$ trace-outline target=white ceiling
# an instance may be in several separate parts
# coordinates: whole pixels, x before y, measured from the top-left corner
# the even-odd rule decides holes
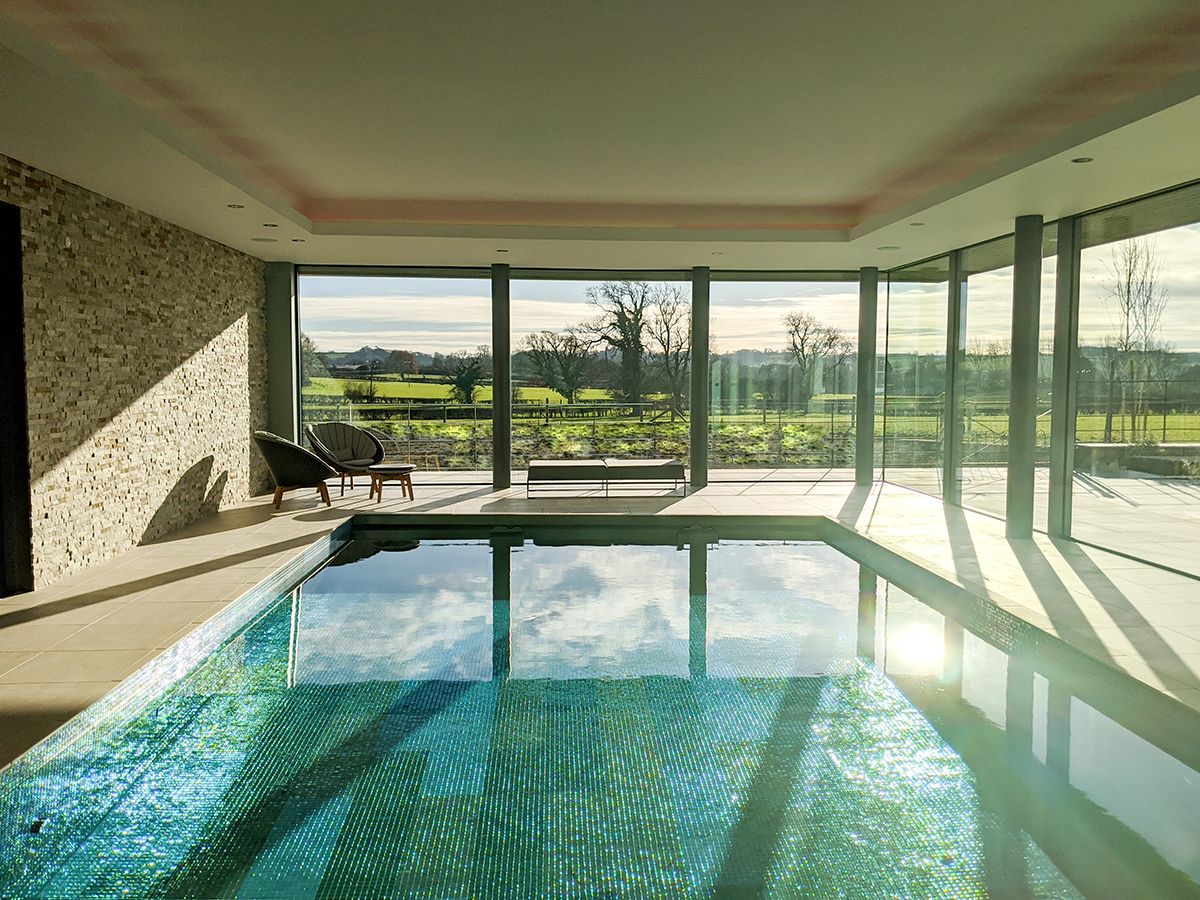
[[[620,267],[806,268],[896,264],[1009,231],[1014,214],[1041,213],[1050,219],[1200,176],[1200,7],[1175,0],[1012,0],[1004,5],[934,0],[664,4],[630,0],[487,3],[464,0],[332,3],[129,0],[74,0],[70,4],[0,1],[0,151],[263,258],[315,263]]]

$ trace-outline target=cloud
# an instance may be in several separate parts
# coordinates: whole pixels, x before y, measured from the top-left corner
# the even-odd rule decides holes
[[[322,350],[352,350],[367,344],[432,352],[452,352],[491,343],[490,281],[486,278],[443,278],[302,276],[300,280],[301,327]],[[852,337],[856,334],[858,307],[857,286],[846,282],[713,282],[710,331],[714,347],[720,352],[783,347],[786,339],[782,318],[789,312],[807,312]],[[1190,225],[1149,236],[1160,264],[1162,282],[1170,297],[1162,322],[1161,336],[1181,351],[1200,352],[1200,225]],[[881,285],[880,312],[885,315],[891,352],[944,354],[948,284],[894,282]],[[513,280],[512,285],[512,341],[515,348],[533,331],[565,329],[594,315],[586,294],[594,280]],[[966,327],[968,344],[1006,340],[1011,336],[1012,267],[972,275],[967,286]],[[1080,339],[1093,344],[1118,329],[1112,302],[1106,299],[1113,243],[1084,250],[1081,262]],[[1040,326],[1044,338],[1053,334],[1055,257],[1043,260]]]

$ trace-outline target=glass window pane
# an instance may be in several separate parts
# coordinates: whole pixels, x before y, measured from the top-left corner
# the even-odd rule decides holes
[[[299,282],[301,425],[340,420],[370,429],[383,441],[388,458],[413,462],[424,470],[469,470],[485,482],[491,480],[492,441],[491,418],[491,287],[487,278],[432,278],[301,275]]]
[[[1007,478],[1013,285],[1013,240],[1012,236],[965,250],[962,256],[967,285],[964,319],[964,351],[960,368],[962,457],[960,470],[962,505],[1003,517],[1005,513]]]
[[[798,479],[817,477],[853,478],[858,306],[857,273],[830,275],[813,274],[813,281],[714,281],[711,286],[710,339],[710,480],[741,480],[749,478]]]
[[[1037,414],[1035,467],[1034,528],[1044,531],[1048,529],[1050,444],[1053,416],[1052,391],[1054,364],[1054,334],[1057,268],[1057,222],[1045,226],[1043,234],[1043,255],[1041,273],[1041,291],[1039,325],[1039,351],[1037,385]]]
[[[513,279],[511,286],[513,405],[513,469],[524,470],[531,459],[638,458],[677,458],[687,462],[689,442],[687,411],[690,388],[691,283],[621,279],[603,280],[559,280]]]
[[[1098,213],[1083,220],[1084,248],[1081,254],[1078,396],[1072,536],[1188,572],[1200,573],[1200,557],[1195,553],[1200,527],[1200,371],[1200,223],[1200,190],[1192,188]],[[1173,225],[1189,215],[1190,223]]]
[[[892,271],[888,279],[886,355],[884,359],[885,398],[880,407],[883,417],[883,454],[884,476],[888,481],[940,496],[944,437],[943,427],[946,381],[946,329],[949,277],[949,257]]]

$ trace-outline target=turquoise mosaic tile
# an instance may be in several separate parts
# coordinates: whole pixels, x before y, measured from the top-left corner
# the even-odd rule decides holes
[[[890,677],[849,651],[823,674],[772,676],[776,661],[764,660],[766,674],[722,677],[630,673],[624,676],[578,677],[591,663],[573,646],[563,679],[504,677],[505,666],[480,665],[473,653],[509,650],[503,635],[493,637],[492,599],[475,577],[441,610],[405,579],[402,553],[387,568],[374,556],[371,591],[354,592],[351,565],[331,570],[356,623],[369,619],[385,573],[397,575],[397,603],[420,605],[389,618],[429,644],[416,651],[424,666],[436,644],[458,659],[450,677],[378,680],[391,661],[364,658],[357,630],[337,639],[335,593],[319,572],[300,592],[279,591],[140,705],[92,722],[89,731],[0,774],[0,895],[7,897],[397,898],[402,897],[972,897],[994,893],[996,847],[1019,861],[1024,885],[1040,897],[1075,896],[1077,892],[1024,830],[985,801],[971,769]],[[631,614],[620,621],[659,621],[670,633],[657,639],[693,658],[687,622],[695,600],[684,595],[676,613],[657,619]],[[604,655],[603,670],[645,664],[645,646],[622,658],[622,634],[591,633],[587,652]],[[299,648],[304,595],[321,598],[321,653]],[[513,609],[542,614],[515,571]],[[576,596],[572,603],[637,602],[636,588],[618,595]],[[749,650],[729,643],[725,651],[729,667],[751,670]],[[474,574],[491,549],[477,543],[463,546]],[[738,641],[771,624],[765,602]],[[813,617],[788,615],[789,628],[812,629]],[[820,627],[836,633],[841,620],[827,609]],[[525,548],[521,565],[537,565],[537,548]],[[659,594],[654,608],[672,610],[670,597]],[[306,681],[305,659],[321,678]],[[839,603],[854,614],[852,595]],[[806,668],[789,657],[788,671]]]

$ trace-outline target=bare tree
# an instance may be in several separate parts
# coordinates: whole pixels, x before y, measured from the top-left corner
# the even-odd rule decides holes
[[[608,281],[587,289],[586,294],[598,314],[582,326],[583,331],[591,336],[592,342],[604,346],[619,357],[619,373],[616,393],[628,401],[639,401],[645,392],[644,364],[647,321],[654,305],[652,287],[648,282],[628,281]]]
[[[1121,415],[1130,414],[1130,440],[1137,440],[1139,415],[1144,416],[1146,404],[1144,381],[1150,354],[1157,341],[1157,336],[1169,297],[1166,287],[1160,282],[1160,268],[1153,242],[1143,239],[1129,239],[1112,246],[1110,259],[1106,264],[1108,278],[1104,284],[1105,300],[1109,303],[1115,332],[1114,345],[1124,362],[1126,379],[1121,392]]]
[[[1109,336],[1102,341],[1101,346],[1104,352],[1103,360],[1104,364],[1103,370],[1107,385],[1107,400],[1104,427],[1104,442],[1109,443],[1113,442],[1113,418],[1116,406],[1116,389],[1119,353],[1115,337]]]
[[[652,309],[647,321],[647,340],[650,361],[670,397],[672,417],[685,414],[685,400],[690,369],[691,345],[691,315],[690,302],[683,289],[678,285],[660,284],[651,289]]]
[[[572,332],[559,332],[544,331],[531,334],[525,339],[523,348],[535,373],[547,386],[561,394],[569,403],[573,403],[586,382],[588,364],[591,353],[587,342]]]
[[[788,336],[787,350],[791,355],[798,370],[802,404],[807,404],[813,393],[818,366],[828,359],[840,366],[854,351],[854,346],[840,330],[823,324],[810,313],[789,313],[784,318]]]

